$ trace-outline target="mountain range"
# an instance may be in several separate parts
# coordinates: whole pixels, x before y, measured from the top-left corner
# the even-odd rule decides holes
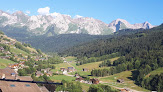
[[[29,16],[25,14],[21,11],[17,11],[12,14],[0,10],[0,28],[3,30],[9,30],[7,31],[14,30],[22,30],[21,32],[19,31],[18,33],[22,33],[27,34],[31,36],[35,36],[42,35],[52,36],[60,34],[81,34],[100,35],[106,35],[111,34],[118,31],[118,30],[127,29],[141,29],[139,28],[148,29],[153,28],[154,26],[147,22],[134,24],[131,24],[125,20],[121,19],[118,19],[113,21],[109,24],[103,22],[99,20],[93,18],[85,17],[72,18],[71,16],[58,13],[56,13],[52,16],[53,15],[41,15]]]

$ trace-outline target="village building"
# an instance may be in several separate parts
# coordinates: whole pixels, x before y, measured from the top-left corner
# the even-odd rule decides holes
[[[118,79],[117,82],[120,83],[124,83],[124,79]]]
[[[47,72],[46,74],[48,77],[53,75],[53,72],[51,71]]]
[[[3,92],[41,92],[40,88],[38,87],[36,83],[32,83],[20,82],[6,81],[0,80],[0,91]],[[5,68],[7,69],[0,69],[0,77],[1,79],[5,79],[18,80],[18,79],[21,80],[29,81],[33,81],[33,79],[29,76],[17,76],[16,72],[13,70],[9,68]]]
[[[83,68],[83,72],[84,71],[86,72],[90,70],[86,68]]]
[[[52,68],[48,68],[44,69],[41,69],[41,71],[45,72],[43,73],[48,73],[51,69]]]
[[[75,74],[75,76],[73,76],[79,78],[80,77],[79,74]]]
[[[23,61],[19,62],[21,63],[9,64],[8,67],[12,69],[16,72],[19,70],[17,69],[22,69],[27,67],[24,65],[26,63]]]
[[[99,80],[95,78],[89,80],[93,83],[91,84],[99,84]]]
[[[41,71],[38,71],[35,73],[37,78],[38,77],[45,75],[42,73],[41,72]]]
[[[66,71],[70,72],[74,72],[74,68],[72,67],[68,67],[68,70]]]
[[[65,72],[63,71],[67,71],[67,69],[65,68],[60,68],[60,71]]]
[[[76,77],[76,81],[78,81],[84,83],[84,79],[81,77],[77,78]]]

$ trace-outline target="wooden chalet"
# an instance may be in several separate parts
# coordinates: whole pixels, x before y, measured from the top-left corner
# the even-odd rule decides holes
[[[90,70],[86,68],[83,68],[83,72],[84,70],[85,72]]]
[[[73,72],[74,70],[74,68],[72,67],[68,67],[68,71],[67,69],[68,72]]]
[[[89,80],[93,83],[91,84],[99,84],[99,80],[95,78]]]
[[[118,79],[117,82],[120,83],[124,83],[124,79]]]
[[[42,73],[41,72],[41,71],[38,71],[35,73],[37,78],[38,77],[45,75]]]

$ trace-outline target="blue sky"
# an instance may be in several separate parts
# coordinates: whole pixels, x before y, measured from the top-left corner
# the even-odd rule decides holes
[[[4,11],[13,12],[17,10],[22,10],[20,11],[27,12],[29,16],[33,15],[37,15],[41,12],[38,13],[38,9],[41,8],[50,7],[45,9],[49,9],[49,13],[53,13],[55,12],[63,14],[67,14],[73,17],[76,15],[78,15],[86,17],[93,17],[93,18],[101,20],[106,23],[109,23],[114,20],[118,18],[124,19],[131,23],[132,24],[137,23],[141,23],[147,21],[151,23],[153,25],[158,25],[162,23],[163,23],[163,0],[1,0],[0,5],[0,9]]]

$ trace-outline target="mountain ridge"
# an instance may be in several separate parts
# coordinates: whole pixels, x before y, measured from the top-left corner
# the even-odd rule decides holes
[[[126,29],[140,29],[138,28],[149,29],[154,27],[154,26],[147,22],[134,24],[131,24],[125,20],[121,19],[118,19],[113,21],[109,24],[105,23],[100,20],[89,17],[85,17],[73,18],[71,16],[58,13],[56,13],[52,15],[39,15],[29,16],[25,14],[21,11],[17,11],[12,14],[0,10],[0,27],[4,27],[3,28],[7,26],[19,28],[24,27],[28,28],[25,30],[28,31],[30,35],[43,35],[47,33],[52,34],[50,35],[59,34],[81,34],[100,35],[106,35],[111,34],[119,30]],[[51,29],[51,30],[49,30],[54,32],[49,32],[48,33],[49,29]],[[54,27],[52,31],[52,28],[51,27]]]

